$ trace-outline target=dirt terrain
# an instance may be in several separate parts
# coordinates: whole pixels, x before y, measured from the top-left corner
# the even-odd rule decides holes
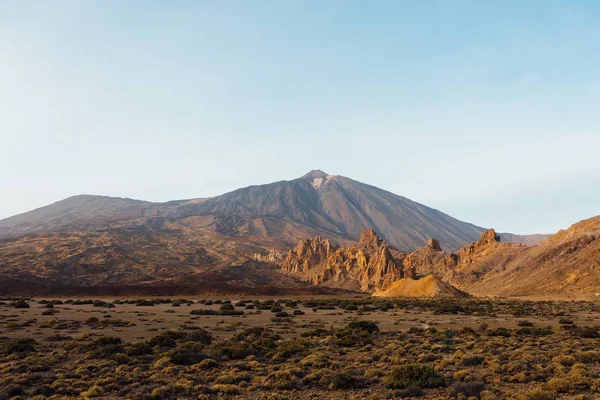
[[[0,398],[94,398],[169,399],[173,398],[310,399],[466,398],[497,399],[593,399],[600,390],[600,352],[596,350],[600,335],[600,304],[594,302],[461,299],[381,299],[362,296],[323,297],[241,298],[135,299],[129,298],[4,300],[0,306]]]

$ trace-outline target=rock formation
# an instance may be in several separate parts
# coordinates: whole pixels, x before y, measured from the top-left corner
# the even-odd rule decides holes
[[[470,244],[460,249],[457,253],[459,264],[466,265],[484,257],[491,253],[496,251],[500,248],[505,248],[519,246],[518,244],[507,243],[503,243],[500,241],[500,237],[493,228],[482,233],[478,241],[470,243]]]
[[[282,272],[293,274],[313,284],[366,292],[370,292],[387,287],[393,282],[404,276],[400,261],[395,259],[392,253],[393,249],[384,241],[379,238],[375,231],[369,229],[362,232],[360,242],[354,245],[339,248],[333,247],[329,241],[318,237],[308,240],[301,241],[288,255],[282,264]]]
[[[315,268],[326,262],[331,252],[336,249],[328,239],[324,239],[319,236],[310,239],[302,240],[294,249],[290,251],[282,264],[282,271],[286,273],[295,274],[305,278],[313,272]]]
[[[430,238],[427,243],[426,247],[432,250],[441,251],[442,249],[439,240],[431,238]]]
[[[255,253],[252,257],[252,259],[256,261],[272,263],[276,263],[280,261],[284,258],[284,255],[276,249],[270,249],[268,254]]]

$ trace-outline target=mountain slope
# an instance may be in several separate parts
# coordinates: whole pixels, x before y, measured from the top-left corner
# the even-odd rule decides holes
[[[226,293],[231,292],[254,294],[310,294],[325,293],[326,289],[316,288],[311,285],[283,274],[274,265],[255,261],[243,255],[256,249],[244,243],[232,243],[228,238],[192,236],[176,230],[155,230],[143,227],[133,228],[121,228],[90,232],[55,233],[24,236],[0,241],[0,292],[6,295],[79,294],[146,294],[157,295]]]
[[[439,211],[386,191],[345,177],[328,175],[320,171],[313,171],[298,179],[240,189],[205,201],[201,203],[184,205],[169,213],[169,217],[180,219],[195,215],[205,216],[210,215],[218,217],[223,222],[220,233],[239,235],[250,229],[247,222],[260,219],[267,236],[280,236],[294,242],[316,234],[342,241],[356,241],[364,229],[374,229],[389,243],[403,250],[411,250],[420,246],[430,237],[436,237],[449,249],[456,249],[477,238],[484,229],[455,219]],[[297,231],[292,235],[286,235],[287,224],[293,225]]]
[[[236,238],[244,237],[258,245],[273,246],[283,249],[303,238],[320,235],[341,244],[359,239],[361,230],[374,229],[390,244],[404,251],[410,251],[421,246],[431,237],[438,238],[445,250],[455,250],[476,239],[484,229],[455,219],[439,211],[386,191],[342,176],[334,176],[315,170],[297,179],[244,188],[212,198],[155,203],[129,199],[82,195],[69,198],[39,209],[0,221],[0,239],[40,233],[65,232],[89,232],[111,228],[131,228],[141,226],[178,228],[204,235],[224,235]],[[532,241],[525,237],[513,235],[514,240],[519,242]]]
[[[152,208],[153,204],[149,202],[120,198],[114,198],[103,196],[80,195],[71,197],[48,206],[42,207],[26,213],[17,215],[0,221],[0,238],[5,238],[45,232],[61,232],[92,231],[97,229],[106,228],[123,221],[131,221],[143,217],[146,211]]]
[[[568,229],[560,232],[537,246],[517,248],[497,254],[491,254],[475,261],[465,271],[484,271],[481,278],[474,282],[466,281],[464,287],[474,293],[517,296],[548,295],[560,295],[593,298],[600,290],[600,216],[576,223]]]
[[[560,232],[536,246],[525,246],[517,244],[500,242],[500,236],[492,230],[484,232],[478,240],[466,246],[455,253],[447,253],[438,248],[425,247],[410,253],[404,260],[405,271],[412,270],[418,275],[431,274],[469,293],[484,296],[526,296],[592,298],[600,291],[600,216],[577,223],[566,230]]]

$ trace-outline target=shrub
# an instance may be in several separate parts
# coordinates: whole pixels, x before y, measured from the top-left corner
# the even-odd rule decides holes
[[[583,363],[593,363],[600,362],[600,352],[594,351],[587,351],[580,353],[578,356],[578,360]]]
[[[431,367],[427,365],[411,364],[408,364],[394,367],[385,380],[385,387],[392,389],[407,389],[411,387],[428,388],[433,388],[442,387],[446,385],[444,377],[437,372]]]
[[[202,351],[203,346],[201,344],[193,342],[188,342],[175,349],[170,351],[167,355],[169,359],[173,364],[180,365],[191,365],[196,364],[202,361],[205,357]]]
[[[30,308],[30,306],[26,301],[22,300],[17,300],[19,301],[16,301],[11,305],[15,308],[19,309],[23,309]]]
[[[558,397],[557,396],[555,392],[545,391],[538,389],[534,389],[523,396],[523,400],[554,400]]]
[[[508,329],[501,327],[487,333],[490,336],[511,337],[511,333]]]
[[[157,346],[161,348],[172,348],[176,347],[177,343],[176,342],[184,338],[188,334],[184,332],[174,331],[167,331],[155,336],[148,341],[148,345],[152,347]]]
[[[243,359],[250,355],[253,355],[257,353],[257,350],[250,344],[246,342],[228,341],[216,345],[211,352],[212,357],[218,359],[225,357],[229,359]]]
[[[364,379],[357,377],[353,370],[345,369],[347,370],[338,371],[334,372],[330,378],[329,389],[351,389],[360,388],[364,386]]]
[[[534,324],[531,322],[527,320],[520,320],[522,321],[518,321],[517,326],[522,327],[532,327]]]
[[[418,360],[418,362],[422,363],[426,363],[433,362],[442,358],[441,356],[436,354],[430,353],[426,354],[423,354],[419,355]]]
[[[410,388],[399,390],[394,391],[393,396],[394,394],[394,398],[406,398],[421,397],[425,394],[423,390],[421,388],[417,387],[410,387]]]
[[[516,335],[538,336],[545,336],[552,335],[553,331],[551,327],[541,328],[526,327],[519,329],[516,333],[518,334]]]
[[[210,344],[212,341],[212,337],[211,333],[205,330],[200,328],[195,330],[194,331],[183,338],[183,342],[198,342],[204,344]]]
[[[35,346],[37,343],[34,339],[26,338],[9,339],[7,338],[0,338],[0,354],[5,355],[16,354],[23,355],[31,353],[36,352]]]
[[[482,356],[478,355],[474,355],[472,356],[468,356],[463,359],[461,364],[464,366],[477,366],[482,364],[485,360],[486,359]]]
[[[22,386],[21,385],[13,384],[9,384],[4,387],[0,388],[0,399],[4,400],[5,399],[10,399],[14,397],[20,396],[24,394],[24,390]]]
[[[361,330],[369,333],[370,334],[377,332],[379,332],[379,328],[377,324],[377,322],[369,321],[354,321],[350,323],[349,323],[346,328],[347,329],[351,331],[356,330]]]
[[[584,327],[575,327],[577,328],[571,330],[570,333],[575,336],[580,336],[578,337],[584,338],[595,339],[600,338],[599,330],[598,327],[591,327],[588,326]]]
[[[560,318],[558,322],[561,324],[567,325],[571,325],[574,324],[574,321],[571,319],[564,317],[562,318]]]
[[[238,386],[229,384],[215,384],[210,387],[211,392],[220,393],[228,395],[236,395],[240,393],[240,389]]]
[[[459,382],[454,384],[451,392],[451,396],[459,397],[457,395],[461,394],[468,398],[473,397],[479,398],[482,391],[485,390],[485,382]]]
[[[88,348],[92,357],[101,359],[110,357],[118,353],[124,353],[124,348],[123,343],[121,339],[117,337],[105,336],[96,339],[88,345]]]
[[[574,381],[568,377],[555,377],[550,379],[547,383],[547,387],[553,391],[561,393],[565,393],[569,392],[574,389]]]
[[[152,353],[152,347],[146,343],[142,342],[138,342],[140,343],[134,343],[127,348],[126,350],[126,354],[130,356],[140,356],[150,354]]]
[[[30,394],[33,396],[40,396],[49,397],[55,394],[55,390],[50,386],[46,384],[42,385],[37,385],[32,388]],[[1,394],[0,397],[1,399]]]

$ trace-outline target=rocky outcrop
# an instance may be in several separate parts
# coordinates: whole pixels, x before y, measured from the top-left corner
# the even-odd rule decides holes
[[[426,247],[432,250],[439,251],[443,250],[442,249],[439,240],[431,238],[430,238],[427,243]]]
[[[271,249],[267,254],[255,253],[252,257],[253,260],[262,262],[275,263],[279,262],[284,258],[284,254],[275,249]]]
[[[500,242],[500,237],[493,228],[482,233],[478,241],[469,244],[458,251],[457,255],[461,264],[470,264],[475,260],[495,250],[502,245],[509,246],[515,246],[512,244],[504,244]]]
[[[403,262],[404,272],[405,276],[415,279],[420,276],[432,274],[445,279],[449,278],[452,274],[458,262],[458,255],[451,253],[447,253],[441,250],[436,250],[428,245],[407,255]]]
[[[372,230],[366,230],[361,233],[361,238],[358,244],[339,248],[335,248],[329,241],[318,237],[300,242],[288,255],[282,264],[282,271],[289,274],[293,274],[316,285],[320,285],[367,292],[386,288],[393,282],[405,276],[400,262],[392,254],[393,249]]]
[[[305,279],[309,276],[327,260],[329,256],[336,248],[328,239],[324,239],[319,236],[310,239],[302,240],[294,249],[290,251],[282,264],[282,271],[286,273],[298,275]]]
[[[600,216],[578,223],[536,246],[524,246],[520,244],[502,242],[499,235],[493,230],[483,232],[478,240],[453,253],[444,252],[435,240],[429,240],[425,246],[407,255],[397,252],[371,231],[364,232],[358,244],[333,250],[319,263],[310,265],[309,272],[302,277],[313,284],[372,292],[384,296],[411,296],[426,297],[442,295],[457,295],[454,289],[478,296],[564,296],[570,298],[583,298],[596,299],[600,292]]]

